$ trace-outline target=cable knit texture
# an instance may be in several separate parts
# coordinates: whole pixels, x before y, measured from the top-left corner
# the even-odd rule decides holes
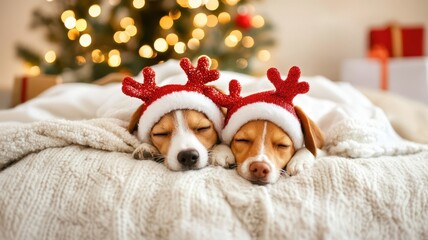
[[[26,157],[0,174],[0,239],[363,239],[426,239],[428,235],[428,188],[426,184],[428,180],[428,152],[404,157],[384,157],[373,159],[360,159],[352,160],[336,157],[319,158],[312,170],[298,176],[280,179],[276,184],[267,186],[256,186],[239,177],[234,170],[226,170],[219,167],[210,167],[197,171],[171,172],[161,164],[150,161],[138,161],[131,159],[129,154],[103,151],[77,146],[51,148]]]
[[[324,157],[316,160],[313,169],[293,177],[282,177],[276,184],[265,186],[254,185],[238,176],[236,172],[218,167],[208,167],[199,171],[171,172],[162,164],[151,161],[139,161],[132,159],[130,152],[138,144],[135,137],[126,132],[123,121],[109,119],[73,121],[56,120],[11,126],[2,129],[0,148],[3,169],[0,173],[0,239],[321,239],[428,239],[428,184],[428,151],[405,156],[354,159],[335,157]]]
[[[126,130],[127,122],[116,119],[101,118],[97,119],[78,121],[61,120],[59,119],[23,124],[18,123],[5,125],[0,125],[0,169],[14,161],[19,159],[30,153],[41,151],[47,148],[62,147],[75,144],[108,151],[128,152],[132,152],[139,144],[138,140]]]

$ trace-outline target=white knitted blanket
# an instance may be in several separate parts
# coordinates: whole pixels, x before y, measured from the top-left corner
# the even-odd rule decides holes
[[[235,171],[212,166],[198,171],[172,172],[156,162],[133,160],[130,153],[138,144],[137,140],[124,129],[126,122],[113,119],[96,119],[83,121],[54,120],[27,124],[0,126],[0,168],[4,168],[0,173],[0,239],[203,239],[358,239],[362,238],[375,239],[426,239],[428,235],[428,156],[428,151],[422,151],[424,145],[415,145],[415,154],[403,156],[353,159],[329,156],[317,159],[313,170],[288,178],[283,177],[275,184],[267,186],[256,186],[239,177]],[[345,155],[358,145],[356,138],[355,144],[346,144],[340,147]],[[352,124],[338,132],[344,136],[356,131],[352,127],[359,124]]]
[[[254,239],[428,239],[428,146],[402,140],[394,131],[384,114],[354,89],[346,85],[337,85],[321,78],[308,79],[312,88],[307,96],[299,96],[296,101],[320,126],[327,135],[325,151],[330,155],[317,159],[313,169],[296,176],[280,179],[277,183],[266,186],[253,185],[237,175],[235,171],[212,166],[198,171],[172,172],[156,162],[133,160],[130,154],[139,143],[125,128],[129,116],[140,103],[120,95],[120,86],[103,87],[75,85],[71,91],[62,85],[41,97],[8,111],[0,111],[0,164],[0,239]],[[231,78],[239,79],[247,93],[272,87],[250,77],[233,73],[222,73],[223,78],[217,83],[223,90]],[[178,66],[165,64],[158,78],[162,83],[174,82],[184,77],[173,75],[180,71]],[[17,118],[30,123],[14,123]],[[58,117],[63,117],[77,121],[58,120]],[[100,119],[82,120],[96,117],[104,117]]]

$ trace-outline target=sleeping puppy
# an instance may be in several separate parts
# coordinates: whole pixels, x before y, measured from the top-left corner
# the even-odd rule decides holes
[[[270,68],[267,72],[267,77],[275,88],[274,90],[259,92],[244,97],[240,96],[241,86],[237,80],[232,80],[229,84],[229,95],[219,95],[215,100],[219,105],[227,108],[224,127],[222,131],[222,138],[224,142],[230,145],[235,158],[239,175],[254,183],[261,184],[266,184],[275,182],[279,179],[280,173],[287,173],[282,169],[287,165],[287,172],[293,175],[312,165],[316,152],[317,147],[322,147],[324,139],[323,134],[313,121],[309,119],[301,109],[293,105],[293,100],[296,95],[305,93],[309,91],[309,84],[305,82],[299,82],[300,74],[300,69],[295,66],[290,69],[286,79],[282,79],[279,71],[275,68]]]
[[[280,175],[285,173],[284,169],[286,166],[286,172],[290,175],[295,175],[304,170],[312,166],[318,148],[322,147],[324,143],[324,138],[323,134],[317,125],[310,119],[306,115],[300,108],[295,107],[296,112],[300,120],[301,120],[306,148],[296,151],[293,142],[286,132],[275,124],[270,121],[264,120],[256,120],[248,122],[241,127],[234,136],[231,144],[231,148],[236,160],[238,174],[244,178],[256,184],[263,184],[274,183],[279,179]]]
[[[143,143],[134,151],[133,155],[135,159],[154,159],[155,161],[162,162],[171,170],[175,171],[200,169],[210,164],[228,167],[234,164],[234,157],[228,146],[219,144],[219,137],[212,122],[203,113],[193,110],[175,110],[165,115],[154,125],[150,131],[150,143]],[[132,118],[129,129],[132,133],[136,128],[139,115],[137,111]]]
[[[141,159],[153,159],[163,163],[171,170],[177,171],[199,169],[205,167],[210,163],[225,166],[233,163],[234,159],[229,147],[225,145],[214,146],[220,141],[220,135],[224,122],[224,113],[219,105],[212,100],[213,95],[217,94],[213,87],[206,84],[219,78],[219,71],[210,69],[210,59],[205,56],[198,59],[197,66],[193,66],[189,59],[185,58],[181,59],[180,64],[187,76],[187,81],[184,85],[180,84],[172,84],[157,86],[155,79],[155,72],[150,66],[143,69],[144,82],[140,83],[129,77],[125,78],[122,83],[122,90],[126,95],[141,99],[143,103],[132,116],[128,129],[131,133],[135,132],[137,137],[142,143],[133,153],[134,158]]]

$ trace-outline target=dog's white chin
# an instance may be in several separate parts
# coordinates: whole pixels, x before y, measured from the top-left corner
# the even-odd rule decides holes
[[[169,150],[165,159],[165,163],[167,167],[171,170],[175,171],[192,170],[200,169],[208,166],[209,161],[208,160],[208,151],[205,147],[197,138],[194,134],[185,132],[179,132],[172,137]],[[199,154],[199,159],[196,164],[188,168],[184,166],[178,161],[177,156],[181,151],[190,149],[195,149]]]
[[[270,161],[266,155],[263,154],[258,156],[247,158],[244,162],[244,163],[239,166],[238,167],[238,173],[244,178],[254,183],[261,184],[267,184],[274,183],[278,181],[280,177],[280,170]],[[262,162],[268,164],[271,170],[267,177],[267,178],[262,181],[258,181],[258,180],[253,178],[249,170],[250,165],[255,162]]]

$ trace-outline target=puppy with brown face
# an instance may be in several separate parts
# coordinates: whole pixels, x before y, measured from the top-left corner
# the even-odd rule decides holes
[[[171,170],[177,171],[199,169],[211,164],[226,166],[234,163],[234,159],[229,147],[225,145],[217,145],[220,141],[220,132],[223,125],[224,115],[220,107],[215,104],[210,97],[212,87],[204,85],[219,78],[218,71],[209,69],[209,58],[203,57],[198,60],[198,67],[193,67],[188,59],[184,58],[180,61],[180,65],[187,74],[188,80],[185,85],[172,84],[159,87],[155,83],[155,73],[150,67],[143,70],[144,83],[139,83],[130,78],[124,78],[122,90],[125,94],[142,99],[144,102],[132,116],[128,129],[131,133],[136,132],[137,137],[143,143],[132,153],[135,159],[151,159],[163,163]]]
[[[266,120],[253,120],[243,125],[236,133],[233,137],[231,144],[231,149],[234,155],[239,175],[254,183],[261,184],[275,183],[284,172],[285,167],[289,175],[294,175],[313,165],[313,156],[316,156],[317,148],[321,148],[323,144],[323,134],[315,123],[307,117],[305,113],[299,108],[295,108],[297,114],[301,120],[302,124],[305,142],[305,147],[297,151],[292,140],[284,130],[273,122]]]
[[[238,174],[253,183],[262,184],[274,183],[279,179],[285,168],[290,175],[294,175],[312,166],[318,148],[322,147],[324,139],[322,133],[315,123],[307,117],[305,113],[299,108],[294,106],[292,102],[295,95],[309,92],[309,85],[305,82],[298,82],[300,70],[297,66],[290,69],[287,79],[282,80],[279,71],[273,67],[267,71],[268,78],[275,87],[275,90],[257,93],[244,97],[240,96],[241,87],[235,79],[229,83],[229,95],[214,100],[228,109],[222,134],[224,142],[230,145],[236,161]]]

